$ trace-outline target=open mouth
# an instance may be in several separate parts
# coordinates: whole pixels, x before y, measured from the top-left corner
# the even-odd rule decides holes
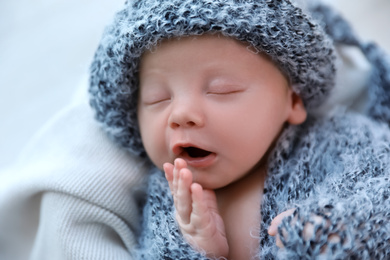
[[[195,147],[183,147],[183,152],[187,155],[192,158],[199,158],[206,157],[212,153],[212,152]]]
[[[190,166],[196,168],[206,168],[211,166],[216,162],[217,154],[214,152],[202,149],[203,148],[196,147],[190,144],[178,144],[173,147],[173,151],[175,155],[175,157],[184,159],[187,163]]]

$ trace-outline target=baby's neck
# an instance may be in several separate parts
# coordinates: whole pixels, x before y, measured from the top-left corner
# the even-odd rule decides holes
[[[223,208],[230,204],[242,195],[243,196],[249,192],[247,191],[253,189],[261,192],[261,194],[263,193],[264,183],[266,176],[267,170],[266,165],[262,165],[257,167],[240,179],[229,185],[219,189],[215,190],[217,198],[219,208]]]
[[[251,259],[254,254],[258,252],[260,243],[259,239],[260,217],[260,206],[266,173],[265,167],[260,167],[258,168],[241,179],[230,185],[216,191],[219,211],[225,223],[226,233],[230,250],[228,259]]]

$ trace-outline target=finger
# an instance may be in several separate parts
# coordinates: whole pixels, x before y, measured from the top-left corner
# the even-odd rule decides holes
[[[191,184],[192,202],[192,206],[191,223],[197,228],[201,229],[205,227],[210,221],[208,213],[208,208],[204,199],[204,191],[201,185],[196,183]]]
[[[277,247],[282,248],[284,248],[284,246],[280,238],[280,236],[278,233],[276,236],[276,243]]]
[[[272,221],[270,226],[268,230],[268,234],[272,236],[274,236],[278,233],[277,232],[278,227],[284,218],[294,213],[295,209],[295,208],[283,212],[276,216]]]
[[[192,199],[190,187],[192,183],[192,173],[189,169],[185,168],[182,168],[179,173],[178,187],[177,191],[176,200],[177,200],[176,205],[176,210],[180,217],[183,224],[187,224],[190,223],[190,217],[192,209]]]
[[[330,236],[329,234],[328,241],[329,243],[333,243],[336,244],[340,243],[341,239],[339,235],[337,234],[331,234]]]
[[[302,234],[304,240],[306,240],[306,241],[310,239],[314,234],[314,224],[313,224],[309,222],[307,222],[304,226]]]
[[[163,166],[164,171],[165,175],[165,178],[167,179],[172,195],[173,193],[173,172],[174,166],[170,163],[165,163]]]
[[[176,166],[180,168],[186,168],[187,166],[187,164],[185,160],[180,158],[177,158],[177,160],[176,158],[174,162],[175,166]]]
[[[176,208],[176,199],[178,186],[179,174],[180,170],[182,166],[181,160],[177,159],[174,161],[173,176],[172,184],[172,188],[171,190],[174,198],[175,206]]]
[[[172,184],[175,194],[178,188],[178,183],[180,175],[180,171],[182,168],[186,168],[187,166],[186,162],[182,159],[179,158],[174,161],[173,177],[173,181]]]
[[[284,248],[284,245],[280,237],[280,233],[278,232],[276,236],[276,245],[280,248]],[[284,241],[287,241],[288,239],[288,234],[286,230],[287,229],[281,229],[281,231]]]
[[[175,208],[177,211],[178,205],[178,201],[177,197],[178,193],[178,188],[180,175],[180,171],[181,169],[186,167],[187,165],[185,161],[183,159],[177,158],[174,162],[173,174],[172,187],[171,189],[174,201]]]

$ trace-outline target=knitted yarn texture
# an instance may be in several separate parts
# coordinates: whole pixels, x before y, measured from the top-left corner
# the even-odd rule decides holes
[[[94,58],[91,68],[90,89],[90,104],[95,109],[97,120],[101,122],[104,128],[113,139],[137,155],[146,156],[140,137],[136,116],[138,85],[138,67],[142,53],[155,47],[164,39],[194,35],[211,34],[217,33],[248,43],[258,51],[267,53],[289,78],[294,91],[300,95],[308,109],[320,104],[327,95],[334,84],[334,52],[332,43],[319,25],[300,9],[287,0],[252,0],[248,1],[238,0],[145,0],[141,1],[128,1],[124,9],[117,14],[113,23],[105,32]]]
[[[317,119],[310,116],[305,123],[299,126],[289,126],[284,130],[270,154],[266,181],[261,207],[261,223],[258,233],[261,239],[257,255],[262,259],[387,259],[390,255],[390,202],[389,198],[390,142],[390,62],[376,45],[362,43],[357,39],[347,23],[333,11],[320,5],[311,9],[313,17],[320,21],[320,26],[300,9],[287,0],[240,1],[234,0],[198,1],[194,0],[170,1],[127,1],[125,8],[117,14],[112,25],[108,27],[98,48],[91,69],[91,104],[104,128],[113,139],[135,154],[145,156],[137,124],[138,67],[141,55],[147,50],[153,50],[163,39],[210,33],[216,33],[247,42],[260,52],[266,52],[290,79],[293,89],[302,97],[309,112],[326,97],[333,85],[334,76],[333,49],[329,36],[338,43],[359,47],[372,66],[372,77],[367,84],[367,90],[370,96],[367,106],[367,116],[343,112]],[[138,250],[132,251],[136,259],[206,259],[203,254],[193,249],[183,238],[174,219],[174,208],[169,188],[161,172],[154,168],[149,181],[148,195],[143,218],[143,231],[140,237]],[[297,208],[293,216],[284,220],[279,229],[284,249],[280,250],[275,244],[275,238],[268,235],[267,231],[273,218],[289,208]],[[306,224],[312,224],[315,231],[313,236],[304,238],[303,231]],[[321,216],[322,222],[314,221],[313,216]],[[335,233],[339,240],[335,242],[330,239]]]

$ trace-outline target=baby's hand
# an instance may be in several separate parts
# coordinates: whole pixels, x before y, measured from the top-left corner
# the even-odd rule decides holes
[[[268,230],[268,234],[272,236],[276,236],[276,244],[279,248],[283,248],[283,243],[282,243],[278,233],[278,228],[284,218],[289,216],[293,214],[295,210],[296,209],[291,209],[286,211],[285,211],[276,216],[272,221],[270,226]]]
[[[291,215],[295,212],[295,208],[283,212],[276,216],[272,221],[270,226],[268,230],[268,234],[272,236],[276,236],[276,245],[280,248],[284,247],[278,232],[278,228],[281,223],[283,219]],[[312,222],[307,222],[303,227],[302,238],[307,241],[311,239],[315,236],[314,228],[314,224],[318,225],[327,220],[322,217],[317,215],[312,215]],[[330,234],[328,237],[328,243],[331,244],[339,243],[341,239],[338,234]],[[325,254],[327,249],[327,245],[323,245],[321,249],[321,254]],[[284,240],[288,240],[288,236],[287,236],[282,228],[282,233],[284,237]],[[297,220],[295,217],[290,224],[294,225]],[[326,223],[326,227],[329,227],[330,223]]]
[[[229,248],[226,237],[224,224],[222,219],[218,212],[216,197],[215,192],[211,190],[204,190],[201,185],[193,182],[192,172],[188,169],[185,161],[181,159],[176,159],[173,165],[169,163],[164,164],[165,175],[172,193],[176,210],[176,217],[183,235],[189,243],[197,249],[206,252],[208,257],[228,257]]]

